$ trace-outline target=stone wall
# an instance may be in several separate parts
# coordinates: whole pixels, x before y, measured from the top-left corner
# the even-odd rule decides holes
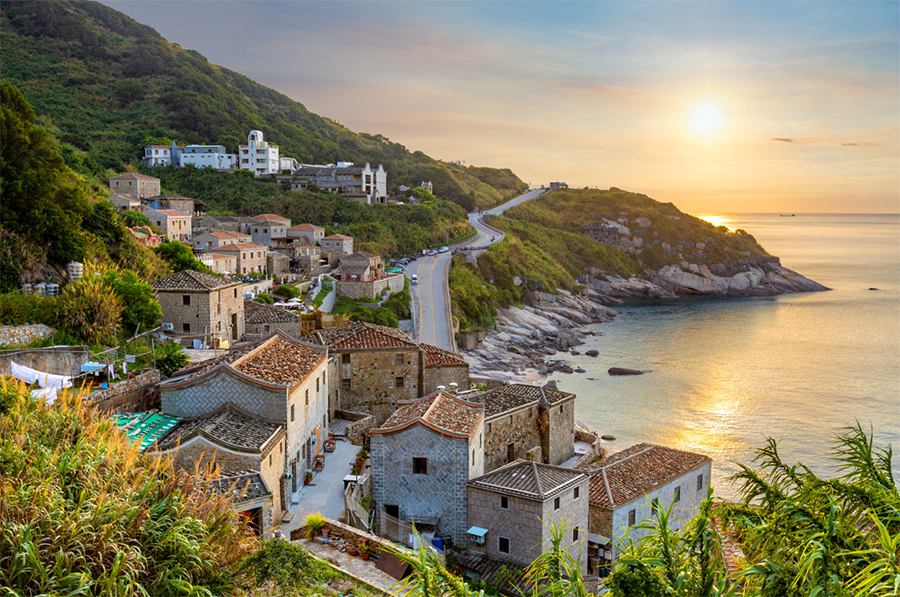
[[[467,495],[468,509],[467,525],[488,529],[483,546],[470,541],[468,537],[466,545],[469,550],[499,560],[506,560],[524,565],[529,564],[541,554],[542,524],[539,518],[542,514],[542,506],[541,502],[508,495],[509,510],[501,510],[500,505],[500,494],[469,486]],[[510,553],[499,552],[499,537],[509,539]]]
[[[372,463],[373,497],[381,513],[385,505],[399,505],[399,519],[406,522],[417,521],[430,524],[437,520],[437,535],[450,535],[456,545],[465,545],[467,501],[466,485],[469,478],[469,438],[454,438],[435,432],[420,423],[401,431],[389,434],[372,434],[370,453]],[[427,458],[427,474],[413,473],[413,458]]]
[[[52,336],[56,331],[55,329],[43,324],[27,324],[29,325],[9,326],[0,327],[0,346],[26,346],[36,341]]]
[[[397,401],[414,399],[420,396],[419,389],[419,350],[417,346],[398,348],[347,350],[335,350],[331,352],[337,360],[338,376],[332,383],[340,388],[338,409],[369,413],[374,416],[379,425],[396,410]],[[397,378],[403,378],[403,387],[397,387]],[[402,364],[397,364],[397,355],[402,355]],[[349,363],[343,362],[349,355]]]
[[[241,339],[244,333],[243,293],[240,283],[211,291],[182,290],[166,291],[156,290],[155,295],[162,308],[163,315],[162,322],[172,323],[175,328],[168,333],[175,336],[194,336],[200,338],[206,336],[210,344],[216,339],[232,343]],[[184,305],[186,299],[190,303]],[[186,330],[185,323],[189,326]]]
[[[101,411],[111,414],[117,414],[146,411],[160,408],[160,397],[159,390],[155,386],[160,382],[160,371],[153,369],[138,376],[116,383],[107,389],[92,393],[88,396],[88,400],[97,406]]]
[[[545,454],[548,464],[559,465],[575,455],[574,448],[575,401],[574,397],[561,403],[556,404],[550,409],[549,448]]]
[[[402,274],[391,274],[384,278],[368,282],[338,281],[338,290],[341,295],[357,299],[363,298],[376,299],[384,289],[388,289],[392,292],[399,292],[403,290],[406,277]]]
[[[265,323],[245,323],[245,329],[244,340],[250,342],[261,339],[277,331],[280,331],[293,337],[297,338],[301,338],[301,320],[289,322]]]
[[[252,414],[268,420],[286,422],[287,400],[286,388],[268,387],[248,380],[224,368],[222,368],[207,375],[183,384],[173,385],[162,384],[161,389],[161,410],[166,414],[180,418],[191,418],[208,415],[227,403],[231,403]]]
[[[465,391],[470,389],[469,374],[469,369],[468,364],[463,364],[459,365],[444,365],[428,366],[424,367],[422,387],[422,395],[428,395],[436,391],[439,386],[443,386],[449,391],[451,387],[450,383],[457,383],[459,391]]]
[[[352,421],[354,421],[346,428],[345,435],[351,444],[361,446],[366,445],[369,432],[375,425],[375,420],[374,416],[363,413],[359,413],[350,411],[336,410],[334,414],[337,417]]]
[[[10,375],[10,363],[14,361],[18,364],[51,374],[73,376],[81,375],[81,365],[89,360],[91,355],[90,350],[87,346],[67,346],[30,349],[12,349],[0,351],[0,375]]]
[[[490,472],[518,458],[527,459],[527,453],[535,448],[541,448],[541,432],[537,401],[531,405],[487,418],[485,426],[485,472]],[[510,444],[513,452],[510,458]]]

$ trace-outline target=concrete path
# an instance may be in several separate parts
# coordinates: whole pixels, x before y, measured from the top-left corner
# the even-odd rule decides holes
[[[358,578],[382,590],[387,594],[400,596],[408,594],[404,591],[400,591],[394,586],[398,583],[396,579],[376,568],[376,562],[372,560],[364,561],[358,556],[351,556],[345,552],[341,552],[333,547],[318,540],[303,539],[299,541],[299,545],[321,559],[329,562],[340,570]]]
[[[311,485],[303,486],[300,502],[289,510],[293,515],[291,522],[283,523],[281,529],[284,536],[289,537],[292,530],[303,526],[306,515],[313,512],[320,512],[323,516],[336,520],[341,520],[344,506],[343,497],[343,478],[350,474],[351,465],[359,448],[348,441],[338,440],[334,452],[326,454],[325,466],[321,472],[315,474]]]

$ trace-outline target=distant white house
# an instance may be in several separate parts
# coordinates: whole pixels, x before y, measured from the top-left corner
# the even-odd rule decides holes
[[[187,145],[178,152],[179,166],[184,167],[189,164],[199,168],[210,168],[218,170],[229,170],[234,169],[237,158],[235,154],[229,154],[224,146],[218,145]]]
[[[248,145],[240,145],[237,167],[244,170],[252,170],[255,175],[274,174],[279,173],[281,164],[278,146],[264,141],[264,134],[258,130],[252,130],[248,135]]]
[[[319,189],[334,192],[359,203],[370,205],[380,203],[386,203],[387,191],[387,175],[382,165],[374,168],[368,163],[363,166],[355,166],[350,162],[340,162],[326,166],[312,165],[304,165],[293,171],[292,184],[292,190],[304,190],[311,184],[315,184]]]
[[[178,165],[177,156],[181,148],[174,143],[170,146],[166,145],[148,145],[144,147],[145,153],[142,162],[144,165],[153,167],[162,166],[167,166],[173,163],[173,152],[175,155],[175,163]]]

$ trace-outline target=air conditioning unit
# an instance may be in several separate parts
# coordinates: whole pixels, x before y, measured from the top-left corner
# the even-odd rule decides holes
[[[170,331],[174,330],[174,324],[172,323],[162,323],[161,326],[162,330],[166,331]]]
[[[485,536],[488,531],[487,529],[481,528],[476,526],[472,526],[467,532],[470,542],[479,545],[485,545]]]

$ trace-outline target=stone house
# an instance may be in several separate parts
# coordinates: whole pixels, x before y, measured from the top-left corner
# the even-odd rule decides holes
[[[301,337],[301,318],[299,314],[293,313],[285,309],[245,299],[244,303],[245,323],[245,334],[267,336],[276,331],[282,332],[293,337]]]
[[[153,455],[171,458],[177,468],[190,471],[208,466],[217,467],[222,485],[227,480],[233,480],[238,498],[235,510],[247,512],[259,532],[269,535],[280,525],[286,506],[282,489],[282,479],[285,469],[285,428],[279,421],[264,419],[227,402],[213,412],[201,416],[184,418],[158,441]],[[254,475],[258,475],[263,491],[256,489]]]
[[[345,326],[317,330],[304,339],[329,348],[329,352],[338,362],[338,377],[332,380],[332,394],[329,400],[333,409],[357,411],[372,414],[379,423],[386,420],[394,411],[401,400],[413,400],[423,395],[420,389],[420,351],[418,345],[405,334],[397,329],[361,322],[355,322]]]
[[[325,229],[321,227],[306,223],[304,223],[289,228],[287,231],[287,237],[292,238],[305,239],[308,244],[314,246],[318,244],[325,237]]]
[[[244,307],[242,285],[240,281],[189,270],[186,270],[151,282],[157,300],[160,304],[163,314],[163,330],[165,334],[202,338],[211,346],[226,346],[241,339],[244,333]]]
[[[210,229],[218,229],[224,231],[241,233],[241,221],[237,218],[229,216],[209,216],[200,220],[198,223],[200,227]]]
[[[206,204],[203,201],[172,194],[162,194],[145,198],[143,200],[147,207],[151,209],[170,209],[179,210],[192,215],[194,217],[205,217],[203,210]]]
[[[186,244],[190,244],[190,239],[192,234],[191,223],[192,216],[188,213],[175,209],[148,209],[145,213],[159,230],[170,240],[177,240]]]
[[[236,271],[236,264],[237,262],[236,255],[203,252],[197,255],[197,259],[209,267],[212,272],[218,274],[234,274]]]
[[[468,401],[485,405],[485,471],[491,471],[520,458],[550,465],[560,465],[574,455],[574,425],[575,395],[543,387],[521,384],[510,384],[466,397]]]
[[[114,207],[117,213],[121,214],[126,211],[142,211],[142,202],[129,196],[114,193],[106,197],[106,201],[110,202]]]
[[[250,232],[253,242],[269,246],[273,246],[275,239],[283,239],[287,238],[287,228],[282,224],[263,222],[252,226]]]
[[[583,574],[587,568],[587,549],[585,545],[589,526],[589,476],[576,470],[521,460],[517,460],[468,482],[468,521],[467,546],[470,553],[493,560],[526,566],[539,556],[552,536],[548,524],[565,525],[571,527],[566,532],[563,545],[579,563]]]
[[[436,536],[450,536],[455,545],[465,545],[467,522],[467,503],[466,482],[483,474],[483,408],[441,391],[425,397],[399,403],[398,408],[380,427],[371,429],[372,488],[374,501],[377,505],[377,523],[383,536],[399,539],[399,534],[407,535],[405,524],[414,523],[419,531],[432,530]]]
[[[362,167],[339,161],[337,165],[303,165],[294,171],[291,178],[292,190],[305,190],[310,184],[314,184],[321,189],[340,194],[349,200],[368,205],[386,203],[387,191],[387,174],[382,165],[374,168],[368,163]]]
[[[466,391],[470,389],[469,366],[465,359],[455,353],[427,344],[419,343],[422,356],[422,377],[421,390],[423,394],[429,394],[438,390],[441,386],[452,392],[454,388],[458,391]]]
[[[212,230],[207,230],[193,236],[193,248],[198,251],[211,251],[227,245],[251,242],[250,235],[237,232]]]
[[[372,281],[385,277],[385,271],[383,263],[379,256],[364,252],[355,252],[341,258],[341,273],[340,280],[351,281]]]
[[[143,198],[161,194],[160,179],[136,173],[126,173],[124,174],[110,177],[109,182],[110,189],[113,193],[130,197],[135,200],[139,200]]]
[[[160,384],[161,411],[181,419],[202,417],[230,404],[255,417],[282,425],[285,430],[283,445],[285,453],[285,465],[282,471],[282,490],[286,503],[298,502],[305,472],[313,467],[316,455],[320,453],[324,440],[328,438],[328,409],[327,348],[306,343],[278,331],[263,340],[228,351],[220,357],[190,365]]]
[[[646,530],[626,530],[632,526],[653,516],[651,502],[656,501],[663,509],[672,506],[670,528],[678,531],[696,513],[699,505],[707,496],[711,475],[711,459],[704,455],[646,443],[641,443],[609,456],[598,469],[590,471],[590,547],[592,568],[610,563],[618,557],[620,538],[626,536],[635,541],[648,534]]]
[[[353,253],[353,238],[345,235],[337,234],[322,238],[320,241],[320,246],[325,249],[335,250],[344,253],[349,254]]]
[[[266,260],[267,248],[261,244],[240,242],[235,244],[223,245],[215,251],[224,254],[235,255],[237,263],[235,272],[239,275],[244,275],[252,273],[264,273],[266,270]]]
[[[291,270],[291,261],[289,257],[280,252],[272,250],[266,252],[266,272],[273,276],[279,276]]]

